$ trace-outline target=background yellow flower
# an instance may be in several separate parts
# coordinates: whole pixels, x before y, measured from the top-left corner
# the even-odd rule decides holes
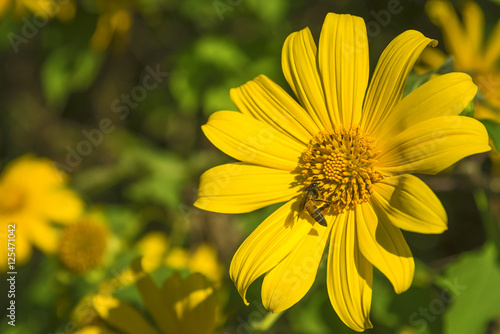
[[[498,20],[492,30],[486,35],[484,14],[480,6],[474,1],[464,1],[461,5],[461,20],[458,16],[453,4],[447,0],[431,0],[426,3],[426,10],[431,21],[440,28],[443,37],[445,50],[453,57],[453,64],[456,70],[469,73],[472,77],[474,82],[479,88],[476,106],[476,118],[481,119],[491,119],[500,122],[500,20]],[[430,69],[434,69],[440,66],[446,57],[442,51],[435,49],[426,51],[423,55],[421,61]]]
[[[74,223],[81,214],[83,207],[83,203],[76,192],[67,188],[68,178],[64,173],[57,169],[53,161],[46,158],[39,158],[29,154],[18,158],[9,163],[2,171],[0,179],[0,227],[6,231],[9,224],[15,224],[16,265],[23,265],[30,259],[33,245],[44,253],[51,254],[56,252],[59,241],[59,230],[56,224],[65,225]],[[5,272],[7,263],[5,251],[0,255],[1,263],[1,269]],[[1,234],[1,245],[7,245],[7,235]]]

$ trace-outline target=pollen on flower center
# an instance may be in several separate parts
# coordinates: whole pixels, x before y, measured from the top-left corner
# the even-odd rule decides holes
[[[59,248],[59,257],[62,263],[70,270],[78,274],[82,274],[100,265],[107,246],[107,231],[105,227],[90,221],[85,220],[68,226],[63,232],[61,236]]]
[[[383,175],[375,169],[376,158],[379,153],[375,149],[372,138],[362,133],[358,126],[350,128],[343,128],[332,130],[324,130],[313,137],[309,143],[307,150],[303,152],[299,165],[301,181],[306,189],[311,183],[317,183],[319,191],[318,199],[325,202],[317,202],[318,206],[331,209],[333,213],[340,213],[347,209],[351,209],[370,198],[373,184],[383,179]]]

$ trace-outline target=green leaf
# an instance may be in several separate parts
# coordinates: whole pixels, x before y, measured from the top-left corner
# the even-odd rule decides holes
[[[43,65],[41,76],[44,92],[47,99],[51,104],[58,105],[65,102],[70,94],[87,89],[93,82],[100,68],[102,61],[101,56],[89,50],[77,50],[72,46],[54,49],[48,56]]]
[[[460,114],[461,116],[465,116],[469,117],[474,118],[475,112],[475,106],[474,101],[471,101]]]
[[[486,243],[480,251],[472,252],[463,255],[456,261],[449,265],[445,273],[437,282],[443,290],[441,301],[447,307],[443,318],[445,333],[464,334],[486,333],[489,322],[500,316],[500,267],[498,261],[498,254],[495,247],[492,243]]]
[[[500,123],[496,122],[492,120],[480,120],[480,121],[486,128],[491,139],[492,139],[497,150],[500,150]]]

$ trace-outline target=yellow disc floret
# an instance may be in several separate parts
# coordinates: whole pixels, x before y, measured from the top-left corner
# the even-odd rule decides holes
[[[107,242],[107,231],[105,227],[89,220],[86,220],[73,224],[67,227],[63,232],[61,236],[59,250],[59,256],[62,263],[70,270],[78,274],[82,274],[100,265],[106,249]]]
[[[383,179],[383,175],[375,169],[376,158],[379,153],[375,150],[372,138],[362,133],[358,126],[350,128],[338,128],[334,130],[324,130],[313,137],[309,143],[307,149],[302,155],[299,163],[300,177],[305,189],[312,183],[317,183],[322,207],[331,209],[334,214],[340,213],[347,209],[351,209],[370,198],[373,184]]]

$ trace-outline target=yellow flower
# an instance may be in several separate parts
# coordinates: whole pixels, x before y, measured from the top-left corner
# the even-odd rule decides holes
[[[485,25],[483,12],[477,3],[473,1],[464,1],[461,12],[463,20],[459,19],[453,6],[448,0],[432,0],[427,2],[426,9],[431,21],[441,29],[446,50],[453,58],[456,70],[470,73],[474,82],[479,88],[476,104],[475,117],[479,119],[489,119],[500,121],[500,19],[496,24],[486,40],[484,36]],[[422,55],[422,62],[430,69],[438,67],[446,57],[440,50],[429,50]]]
[[[181,248],[174,248],[170,250],[165,260],[165,264],[170,267],[176,269],[188,269],[192,272],[201,273],[217,286],[221,284],[223,276],[223,267],[219,261],[216,250],[210,244],[202,244],[196,248],[194,252],[191,255],[188,251]]]
[[[227,213],[243,213],[281,202],[286,202],[262,223],[240,246],[231,263],[230,274],[243,300],[250,284],[263,273],[262,298],[265,307],[275,313],[289,308],[302,298],[312,285],[328,241],[327,287],[331,303],[342,320],[354,330],[361,331],[372,326],[369,319],[372,290],[373,264],[390,280],[397,294],[407,290],[412,281],[414,270],[413,257],[400,229],[422,233],[440,233],[447,229],[446,213],[437,197],[424,183],[408,173],[435,174],[466,156],[490,150],[486,129],[476,119],[458,116],[478,90],[466,73],[450,73],[429,81],[401,100],[406,79],[420,53],[428,45],[437,43],[416,31],[406,31],[394,39],[383,52],[368,86],[369,66],[367,33],[364,21],[359,17],[329,13],[323,25],[318,49],[308,28],[291,34],[284,43],[282,58],[283,72],[300,104],[275,83],[263,75],[231,91],[232,100],[241,112],[221,111],[214,113],[202,129],[209,140],[223,152],[240,161],[213,168],[202,174],[196,206],[206,210]],[[299,210],[306,194],[312,199],[305,202],[312,210]],[[324,216],[325,222],[320,219],[318,212]]]
[[[108,243],[108,230],[103,222],[95,215],[88,214],[75,223],[68,226],[62,231],[58,251],[59,257],[63,265],[71,271],[77,274],[84,274],[90,270],[102,264],[103,259]]]
[[[134,261],[132,266],[136,277],[136,284],[146,309],[160,331],[166,334],[208,334],[214,332],[217,304],[217,299],[214,289],[202,274],[194,273],[183,280],[177,272],[165,280],[161,288],[158,288],[150,276],[141,269],[140,261]],[[157,333],[155,328],[137,309],[118,299],[106,294],[99,294],[92,297],[92,304],[98,315],[104,322],[104,324],[85,327],[78,333],[107,333],[108,326],[123,333]]]
[[[118,47],[122,47],[128,43],[130,29],[133,23],[133,14],[131,8],[131,4],[129,1],[104,0],[98,1],[98,5],[100,12],[95,32],[91,38],[90,45],[95,51],[105,51],[110,45],[113,40]]]
[[[20,17],[27,16],[29,11],[40,18],[50,20],[57,16],[62,21],[71,21],[75,15],[76,9],[76,5],[74,1],[68,0],[60,2],[52,0],[2,0],[0,3],[0,16],[3,16],[8,10],[11,5],[13,5],[13,11],[15,16]]]
[[[142,266],[146,272],[151,272],[158,268],[159,266],[163,264],[166,255],[169,248],[169,240],[166,234],[162,232],[158,231],[150,231],[137,242],[136,246],[139,252],[142,256]]]
[[[15,241],[16,265],[25,264],[31,257],[33,245],[45,253],[51,254],[56,252],[58,244],[58,232],[52,222],[67,224],[73,223],[81,214],[84,205],[76,193],[66,187],[67,176],[58,171],[51,160],[30,155],[25,155],[7,164],[0,177],[0,226],[2,230],[0,233],[2,245],[7,246],[7,236],[6,232],[9,225],[15,224]],[[5,271],[7,253],[2,251],[0,257],[1,265],[0,269]]]
[[[209,244],[201,244],[191,253],[186,249],[178,247],[169,248],[169,240],[165,233],[158,231],[148,232],[138,243],[137,248],[142,256],[142,266],[146,272],[151,272],[158,268],[160,265],[164,264],[173,269],[187,269],[193,273],[201,273],[211,281],[217,287],[221,286],[223,275],[223,267],[218,258],[217,252],[215,248]]]

